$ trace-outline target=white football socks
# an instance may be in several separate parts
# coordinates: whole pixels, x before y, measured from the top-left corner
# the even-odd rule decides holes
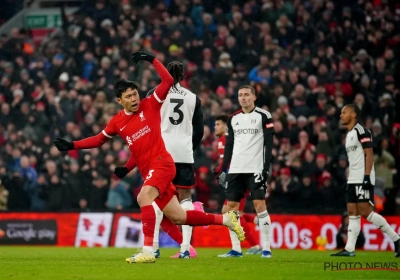
[[[372,211],[367,218],[368,221],[372,223],[376,226],[383,232],[387,234],[392,240],[394,242],[398,241],[400,238],[399,236],[392,228],[387,222],[385,218],[379,214],[378,214],[373,211]]]
[[[261,235],[262,245],[263,251],[271,251],[270,246],[270,236],[271,220],[267,210],[265,210],[264,212],[258,213],[259,225]]]
[[[345,250],[349,252],[354,252],[357,239],[361,229],[361,225],[360,216],[349,216],[348,235],[347,244],[346,242]]]
[[[154,201],[152,204],[156,214],[156,220],[154,233],[153,244],[153,251],[157,251],[159,248],[159,239],[160,225],[163,218],[163,213],[156,203]]]
[[[180,252],[190,251],[189,250],[192,234],[192,231],[193,227],[191,226],[186,225],[182,225],[182,235],[183,237]],[[185,199],[179,203],[181,204],[181,205],[184,210],[194,210],[194,206],[191,199],[189,198],[190,199]]]

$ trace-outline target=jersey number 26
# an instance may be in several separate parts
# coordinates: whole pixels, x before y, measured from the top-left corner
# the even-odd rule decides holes
[[[173,112],[178,114],[178,118],[176,119],[172,118],[174,117],[169,117],[170,122],[174,125],[178,125],[181,124],[184,118],[184,114],[183,113],[181,109],[180,111],[180,107],[184,104],[184,100],[182,99],[175,99],[171,98],[170,101],[171,104],[176,104],[173,110]]]

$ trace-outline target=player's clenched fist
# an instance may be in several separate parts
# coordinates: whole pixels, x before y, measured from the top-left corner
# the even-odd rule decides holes
[[[155,57],[154,55],[144,51],[145,50],[141,50],[141,51],[136,52],[132,54],[132,58],[131,59],[134,64],[137,64],[140,60],[144,60],[149,62],[152,63]]]
[[[116,167],[114,171],[114,173],[117,177],[121,179],[125,177],[129,172],[128,168],[124,167]]]
[[[72,150],[74,149],[74,145],[73,142],[70,142],[65,140],[61,138],[56,138],[53,143],[57,148],[60,151],[65,151]]]

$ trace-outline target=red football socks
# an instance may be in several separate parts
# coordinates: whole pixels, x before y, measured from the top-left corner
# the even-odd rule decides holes
[[[152,247],[153,245],[154,233],[156,221],[156,214],[154,209],[152,205],[148,205],[141,207],[142,218],[142,222],[144,238],[144,246],[148,246]]]
[[[222,215],[210,214],[195,210],[189,210],[187,211],[186,212],[186,216],[187,214],[185,225],[195,226],[216,225],[222,225],[223,223],[223,217]]]
[[[250,230],[250,227],[247,222],[244,216],[240,216],[240,222],[242,227],[245,232],[245,237],[248,242],[249,243],[251,247],[258,245],[258,241],[257,243],[256,240]]]
[[[161,227],[163,230],[165,232],[175,241],[179,244],[181,244],[183,239],[182,233],[181,232],[178,226],[174,224],[171,220],[164,215],[163,219],[161,223]]]

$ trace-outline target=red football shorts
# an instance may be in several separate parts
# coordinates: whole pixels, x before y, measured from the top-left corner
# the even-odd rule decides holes
[[[244,211],[245,206],[246,204],[246,200],[249,193],[249,190],[247,190],[244,196],[240,201],[239,207],[239,211]],[[224,205],[227,205],[228,201],[226,200],[225,199]]]
[[[144,180],[143,186],[149,186],[157,188],[159,192],[159,196],[157,197],[155,201],[161,210],[166,206],[175,195],[178,196],[176,189],[172,183],[176,173],[175,164],[169,161],[161,161],[152,165],[147,175]]]

